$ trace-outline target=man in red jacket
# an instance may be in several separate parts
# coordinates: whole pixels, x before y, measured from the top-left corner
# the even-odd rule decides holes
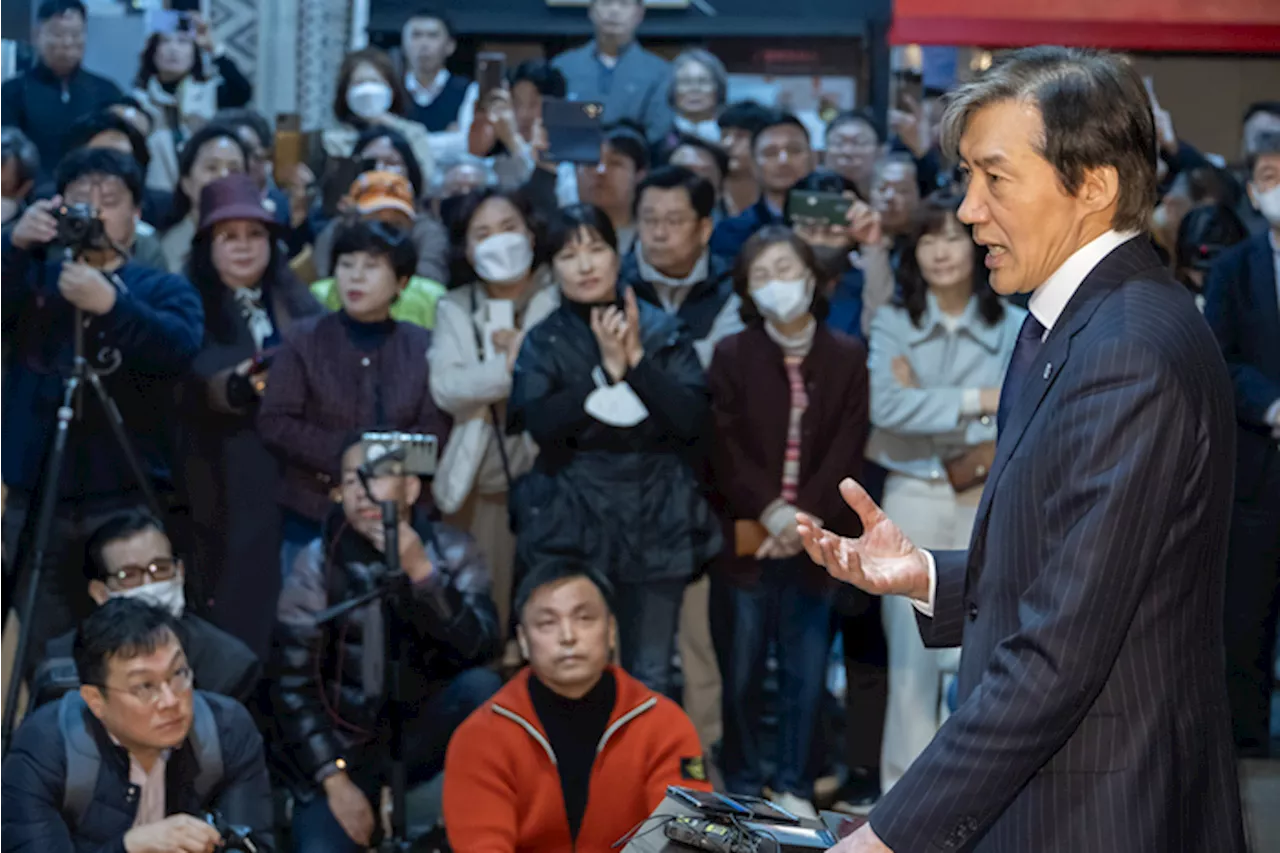
[[[454,734],[445,760],[444,815],[451,847],[469,853],[557,853],[605,850],[655,810],[670,784],[710,791],[698,737],[689,719],[678,706],[610,663],[618,629],[609,605],[611,589],[607,581],[582,567],[563,567],[526,578],[516,596],[517,638],[529,666],[465,721]]]

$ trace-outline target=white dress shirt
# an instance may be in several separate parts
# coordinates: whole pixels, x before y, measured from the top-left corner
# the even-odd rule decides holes
[[[1113,229],[1107,231],[1076,251],[1040,286],[1034,290],[1028,305],[1029,312],[1046,328],[1041,341],[1047,338],[1073,296],[1087,277],[1099,263],[1121,245],[1137,236],[1140,232],[1120,232]],[[922,549],[928,562],[929,584],[927,601],[911,600],[914,607],[927,617],[933,617],[937,585],[936,562],[931,552]]]
[[[467,139],[473,119],[479,93],[478,84],[473,81],[468,86],[458,113],[456,131],[443,131],[429,134],[429,142],[433,157],[436,162],[467,153]],[[442,68],[429,84],[423,85],[411,71],[405,73],[404,83],[406,91],[419,107],[426,107],[438,97],[451,77],[450,71]]]

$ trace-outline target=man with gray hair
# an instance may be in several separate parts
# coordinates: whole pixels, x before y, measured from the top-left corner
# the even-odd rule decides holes
[[[943,121],[943,147],[968,176],[960,217],[986,251],[991,285],[1000,294],[1030,293],[1029,309],[1001,391],[998,444],[967,551],[930,553],[915,546],[854,480],[844,480],[840,491],[864,523],[861,538],[839,538],[808,517],[800,522],[808,553],[834,576],[874,594],[898,594],[912,600],[927,647],[962,646],[957,710],[860,829],[836,848],[843,853],[973,850],[989,853],[1132,853],[1136,851],[1242,853],[1246,850],[1225,680],[1222,609],[1234,455],[1233,399],[1227,368],[1192,299],[1162,265],[1145,233],[1155,194],[1156,136],[1150,102],[1137,72],[1119,57],[1080,49],[1043,47],[1014,51],[953,95]]]

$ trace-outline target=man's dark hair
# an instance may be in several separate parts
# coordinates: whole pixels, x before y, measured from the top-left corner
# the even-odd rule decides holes
[[[690,203],[699,219],[708,219],[714,214],[716,194],[714,189],[706,179],[681,166],[662,166],[649,173],[636,187],[634,207],[638,212],[645,191],[651,188],[667,190],[676,189],[684,189],[688,196]]]
[[[117,597],[109,600],[90,614],[78,627],[73,646],[73,657],[81,683],[101,687],[105,686],[109,657],[132,658],[153,653],[159,647],[170,639],[180,642],[177,623],[167,611],[132,598]]]
[[[724,148],[693,134],[683,133],[678,133],[665,148],[660,158],[664,163],[668,163],[677,150],[683,147],[690,147],[706,153],[712,157],[722,178],[728,175],[729,165],[729,156]]]
[[[565,98],[567,90],[567,83],[563,73],[549,62],[542,59],[531,59],[520,63],[510,74],[509,88],[513,89],[518,82],[530,82],[543,97]]]
[[[513,611],[519,624],[523,624],[523,615],[528,602],[539,589],[545,586],[583,577],[591,582],[600,592],[610,614],[614,613],[615,590],[608,578],[578,559],[565,558],[555,564],[547,565],[527,574],[517,588],[513,603]]]
[[[1156,132],[1149,95],[1138,71],[1121,57],[1085,48],[1036,47],[1013,51],[1001,57],[977,79],[961,86],[949,96],[941,128],[942,152],[958,162],[960,140],[971,117],[981,109],[999,102],[1030,102],[1038,105],[1044,129],[1038,152],[1052,165],[1065,192],[1076,194],[1088,169],[1110,166],[1118,173],[1118,199],[1112,227],[1122,231],[1144,231],[1156,201]]]
[[[86,560],[84,570],[88,579],[101,579],[105,572],[104,550],[111,543],[131,538],[146,531],[153,530],[167,536],[163,523],[144,507],[136,507],[120,511],[110,516],[96,528],[86,543],[85,550]]]
[[[38,23],[43,23],[53,18],[72,12],[78,13],[87,22],[87,12],[84,3],[79,0],[43,0],[37,8],[36,19]]]
[[[739,129],[748,131],[752,136],[768,122],[772,111],[753,100],[747,100],[732,103],[726,106],[717,119],[718,125],[722,130],[731,129]]]
[[[783,214],[785,223],[789,226],[793,226],[795,218],[797,212],[792,209],[791,198],[791,192],[853,193],[855,197],[861,199],[861,195],[852,181],[833,171],[824,167],[817,169],[795,183],[788,194],[784,207]]]
[[[16,126],[4,126],[0,131],[0,162],[16,159],[19,166],[19,180],[21,185],[35,180],[39,172],[41,163],[39,151],[27,135]]]
[[[1256,115],[1261,113],[1270,115],[1280,118],[1280,101],[1272,100],[1263,100],[1251,103],[1246,109],[1241,121],[1242,125],[1248,122]]]
[[[854,123],[861,123],[870,128],[876,138],[878,144],[883,137],[879,124],[868,111],[861,109],[841,111],[827,124],[826,131],[828,135],[842,125]]]
[[[189,176],[201,149],[209,142],[221,139],[228,139],[239,150],[247,168],[249,159],[248,153],[234,128],[223,124],[210,123],[197,130],[183,145],[179,152],[178,165],[180,179]],[[185,218],[193,206],[198,206],[200,199],[188,199],[179,180],[174,189],[170,219],[170,223],[176,223]]]
[[[575,204],[559,210],[550,222],[547,232],[547,257],[552,260],[565,246],[577,241],[581,232],[596,233],[616,252],[618,247],[616,232],[609,218],[600,208],[590,204]]]
[[[385,139],[400,155],[406,164],[406,176],[412,188],[415,200],[422,198],[426,190],[426,184],[420,163],[411,145],[404,135],[395,129],[380,125],[373,125],[361,131],[352,149],[352,156],[359,157],[360,152],[377,140]]]
[[[767,119],[752,133],[751,146],[753,154],[757,146],[761,135],[771,129],[788,126],[798,128],[803,134],[807,144],[810,144],[810,137],[808,129],[797,116],[789,112],[775,110],[769,112]]]
[[[68,150],[85,146],[97,135],[107,132],[118,132],[124,134],[128,140],[133,151],[133,157],[144,174],[151,160],[146,138],[128,121],[107,108],[81,116],[68,129]]]
[[[1176,239],[1176,268],[1178,272],[1189,269],[1207,272],[1214,261],[1223,251],[1249,238],[1249,232],[1232,209],[1221,204],[1200,206],[1192,209],[1181,220]]]
[[[274,135],[270,125],[264,116],[255,110],[247,108],[231,108],[218,111],[213,118],[214,122],[239,130],[246,128],[252,130],[262,146],[269,153],[274,143]]]
[[[430,19],[439,21],[450,39],[455,38],[455,28],[452,18],[438,7],[432,6],[419,6],[405,18],[406,25],[410,20],[419,19]]]
[[[355,219],[341,221],[335,234],[331,258],[331,269],[336,270],[338,259],[343,255],[360,252],[387,257],[398,279],[410,278],[415,272],[418,260],[418,253],[411,230],[398,228],[378,221]]]
[[[603,135],[604,143],[633,161],[637,172],[647,171],[650,164],[650,151],[643,132],[632,122],[624,120],[604,128]]]
[[[1280,155],[1280,133],[1270,132],[1259,135],[1256,145],[1247,157],[1247,174],[1251,178],[1259,159],[1265,156],[1273,156]]]
[[[57,194],[64,194],[68,186],[86,176],[96,175],[117,177],[123,182],[130,193],[135,206],[141,206],[143,194],[143,176],[139,165],[134,158],[114,150],[80,148],[70,152],[59,162],[55,175]]]

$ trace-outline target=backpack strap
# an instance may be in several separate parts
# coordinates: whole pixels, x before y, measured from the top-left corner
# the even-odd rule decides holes
[[[194,791],[199,802],[204,803],[217,785],[222,781],[224,770],[223,756],[215,717],[208,701],[200,691],[193,691],[193,724],[188,737],[199,769],[193,784]]]
[[[95,790],[101,764],[101,756],[97,743],[85,724],[84,717],[86,706],[78,691],[73,691],[64,695],[59,701],[59,727],[63,738],[65,757],[65,779],[62,809],[63,816],[77,826],[82,823]]]

